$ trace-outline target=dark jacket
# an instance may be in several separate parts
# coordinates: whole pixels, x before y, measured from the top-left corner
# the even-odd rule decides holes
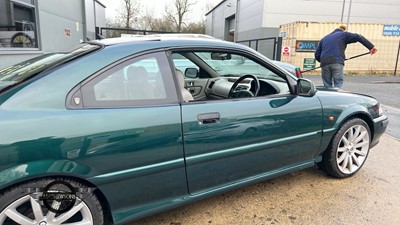
[[[321,63],[321,66],[337,63],[344,65],[345,58],[345,51],[347,44],[359,42],[363,45],[370,50],[375,46],[362,35],[354,33],[346,32],[340,29],[336,29],[331,33],[322,38],[319,44],[315,53],[315,57],[317,61]]]

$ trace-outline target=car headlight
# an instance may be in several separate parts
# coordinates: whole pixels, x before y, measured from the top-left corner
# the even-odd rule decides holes
[[[372,108],[376,115],[378,115],[378,117],[382,116],[383,114],[383,109],[381,108],[379,103],[373,107]]]

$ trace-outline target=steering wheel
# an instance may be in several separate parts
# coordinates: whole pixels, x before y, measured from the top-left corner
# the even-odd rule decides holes
[[[238,78],[232,86],[227,97],[230,98],[250,97],[254,97],[257,96],[260,90],[260,84],[258,79],[256,76],[249,74],[241,76],[239,79]],[[244,80],[250,78],[254,81],[251,82],[251,84],[254,84],[254,90],[253,92],[249,90],[242,90],[236,91],[237,86]]]

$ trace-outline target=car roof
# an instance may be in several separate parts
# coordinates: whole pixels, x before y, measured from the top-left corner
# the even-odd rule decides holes
[[[211,36],[200,34],[193,34],[171,33],[169,34],[163,34],[141,35],[137,35],[133,37],[127,37],[109,38],[97,40],[90,41],[88,42],[105,46],[117,45],[130,44],[136,44],[145,42],[149,43],[150,42],[163,42],[163,46],[176,46],[178,42],[180,46],[188,46],[199,45],[203,46],[206,45],[218,47],[231,47],[238,48],[238,47],[243,49],[243,45],[225,41],[215,38]]]

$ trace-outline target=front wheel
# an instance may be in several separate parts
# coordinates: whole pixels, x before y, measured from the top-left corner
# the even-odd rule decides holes
[[[371,135],[369,127],[365,121],[359,118],[354,118],[343,124],[334,136],[330,144],[323,155],[323,160],[317,165],[330,175],[339,178],[345,178],[353,175],[361,169],[367,158],[370,149]]]
[[[91,190],[85,185],[73,180],[61,178],[56,179],[50,178],[36,180],[21,184],[15,187],[0,193],[0,224],[6,225],[25,224],[53,225],[66,224],[86,225],[97,224],[104,224],[104,218],[100,202]]]

